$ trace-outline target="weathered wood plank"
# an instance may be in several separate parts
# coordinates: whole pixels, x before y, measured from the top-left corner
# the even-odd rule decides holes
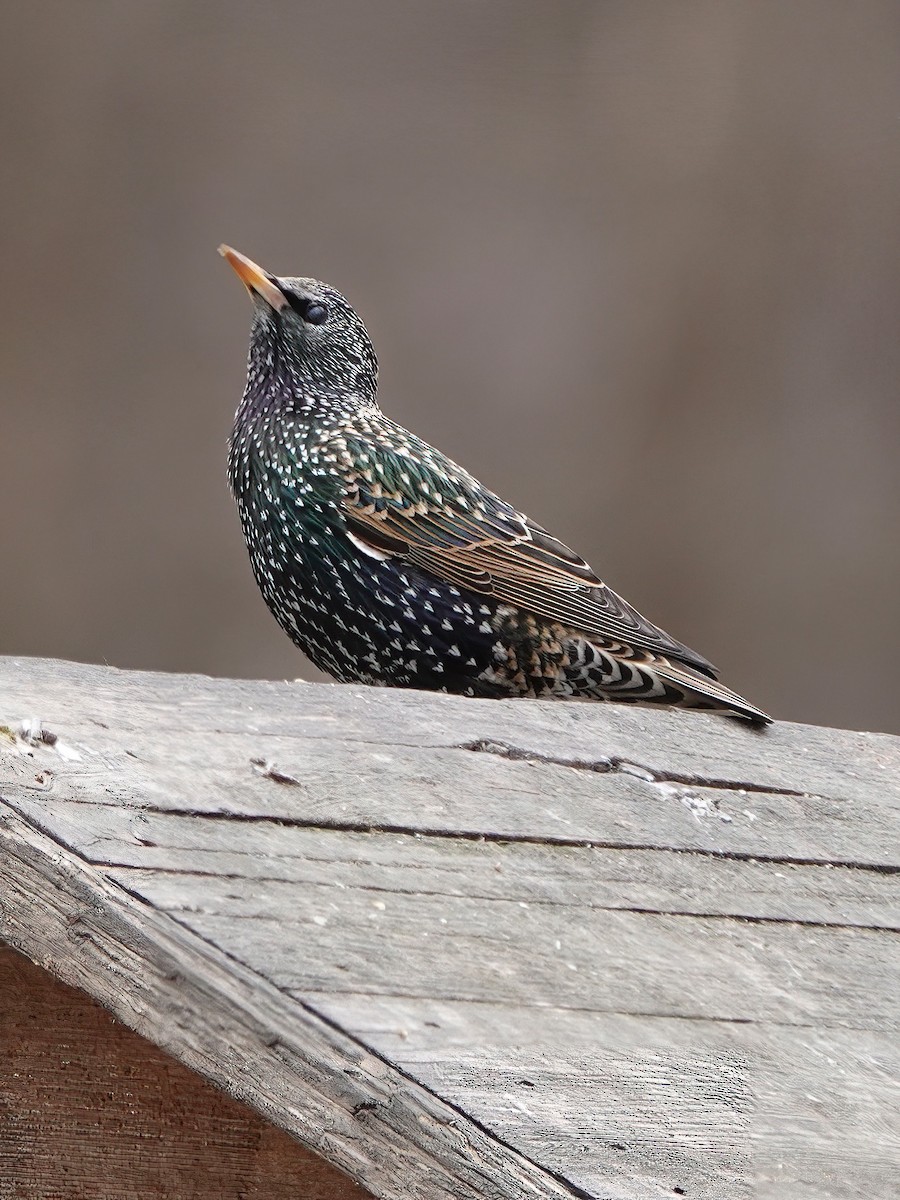
[[[578,1195],[614,1200],[657,1200],[667,1194],[710,1200],[749,1196],[879,1197],[900,1171],[896,1110],[900,888],[900,740],[784,725],[762,735],[722,719],[597,706],[492,703],[351,688],[239,683],[0,659],[0,726],[40,716],[53,744],[0,737],[0,778],[9,885],[0,884],[0,904],[7,927],[63,975],[73,973],[107,1004],[212,1079],[231,1087],[381,1196]]]
[[[791,1028],[766,1023],[744,1024],[517,1008],[501,1005],[338,994],[316,997],[319,1009],[349,1027],[424,1082],[466,1106],[477,1118],[494,1120],[524,1151],[538,1143],[553,1162],[563,1162],[577,1144],[582,1178],[589,1188],[627,1198],[670,1195],[680,1181],[687,1196],[702,1176],[724,1179],[743,1169],[749,1196],[874,1198],[889,1195],[900,1157],[900,1042],[895,1036],[854,1030]],[[561,1049],[551,1057],[541,1051],[547,1024],[552,1021]]]
[[[365,887],[371,891],[508,900],[570,907],[623,908],[646,911],[900,929],[900,890],[893,875],[880,872],[709,856],[698,863],[696,854],[673,851],[517,842],[492,842],[463,838],[289,826],[277,821],[236,822],[226,817],[137,810],[111,805],[97,806],[86,825],[83,804],[55,800],[51,809],[40,799],[17,799],[14,805],[32,821],[94,864],[253,880],[345,888],[357,886],[365,864]]]
[[[887,1031],[900,1029],[900,943],[893,935],[880,931],[600,909],[478,898],[400,893],[310,885],[301,894],[290,884],[116,869],[111,876],[159,910],[176,913],[183,924],[284,988],[302,994],[340,990],[362,975],[373,994],[402,991],[404,995],[492,1002],[511,997],[524,1006],[552,1006],[740,1021],[776,1021],[791,1025],[844,1026]]]
[[[55,795],[163,810],[261,816],[290,823],[434,832],[694,850],[720,855],[900,868],[900,758],[893,738],[784,726],[760,735],[736,723],[697,714],[643,713],[577,705],[483,702],[431,696],[430,725],[423,720],[423,708],[403,693],[391,693],[392,723],[383,721],[372,689],[329,688],[327,712],[314,685],[253,685],[202,680],[177,687],[165,677],[84,669],[93,689],[54,681],[39,713],[49,729],[82,756],[66,760],[65,782],[53,773],[60,758],[46,747],[39,764]],[[42,667],[35,682],[26,687],[15,670],[0,683],[7,723],[36,712],[34,697],[46,678]],[[496,727],[532,759],[513,760],[462,746],[498,745]],[[797,770],[791,795],[768,792],[762,778],[777,771]],[[253,768],[252,760],[272,761],[294,784],[279,783]],[[33,797],[36,784],[30,762],[20,764],[20,788]],[[669,768],[644,769],[647,752],[672,756]],[[128,723],[135,706],[144,716],[138,737]],[[582,764],[582,770],[539,760],[541,755]],[[749,784],[743,790],[721,785],[731,778]],[[721,758],[705,776],[712,747]],[[673,774],[699,782],[671,783]],[[239,729],[241,704],[246,709],[245,728]],[[835,762],[827,774],[827,752]]]
[[[52,728],[60,726],[73,736],[92,732],[99,748],[105,729],[117,751],[129,748],[129,734],[166,730],[168,752],[192,762],[197,740],[207,735],[232,733],[257,737],[256,748],[272,746],[275,737],[332,742],[345,740],[378,746],[444,747],[483,742],[577,764],[635,763],[659,775],[772,790],[872,803],[880,798],[895,805],[900,798],[900,748],[896,737],[781,723],[760,732],[741,722],[681,711],[654,711],[615,705],[484,701],[393,690],[388,700],[380,689],[344,686],[329,687],[325,704],[321,685],[239,681],[137,672],[43,660],[7,659],[1,679],[4,713],[39,716]]]
[[[264,976],[253,974],[138,900],[7,811],[0,810],[0,937],[72,986],[83,986],[120,1019],[241,1100],[246,1101],[383,1199],[458,1200],[467,1197],[570,1197],[579,1190],[555,1178],[398,1071],[350,1035],[278,991]]]

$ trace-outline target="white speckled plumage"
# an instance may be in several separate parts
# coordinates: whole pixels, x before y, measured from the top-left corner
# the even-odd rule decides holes
[[[708,661],[652,624],[602,583],[586,562],[431,446],[385,417],[376,403],[377,360],[363,322],[339,292],[311,278],[276,278],[241,256],[222,248],[255,300],[246,389],[237,412],[229,450],[229,475],[257,584],[278,623],[315,664],[338,680],[500,697],[550,697],[657,703],[726,711],[765,723],[766,715],[718,682]]]

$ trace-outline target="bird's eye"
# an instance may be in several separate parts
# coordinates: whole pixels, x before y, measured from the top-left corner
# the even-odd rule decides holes
[[[291,308],[306,322],[315,325],[322,325],[328,318],[328,309],[324,304],[306,297],[298,296],[286,291],[285,295]]]
[[[317,303],[310,303],[304,315],[304,319],[309,323],[315,325],[321,325],[328,319],[328,310],[324,305]]]

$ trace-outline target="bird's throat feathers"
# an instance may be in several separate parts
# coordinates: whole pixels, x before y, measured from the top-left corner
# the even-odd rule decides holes
[[[253,409],[286,407],[293,412],[305,410],[311,412],[325,411],[338,405],[345,409],[365,408],[374,405],[377,388],[377,359],[367,332],[357,317],[353,328],[308,329],[290,312],[279,314],[262,304],[256,304],[251,332],[245,401],[250,400]]]

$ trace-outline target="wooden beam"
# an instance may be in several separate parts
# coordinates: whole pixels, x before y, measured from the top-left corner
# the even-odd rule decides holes
[[[0,813],[0,933],[62,979],[83,987],[128,1024],[253,1106],[380,1197],[597,1197],[633,1200],[675,1195],[722,1200],[747,1194],[834,1197],[883,1194],[900,1169],[895,1080],[899,1077],[900,739],[782,724],[762,733],[723,718],[595,705],[488,702],[359,688],[218,681],[25,660],[0,660]]]

